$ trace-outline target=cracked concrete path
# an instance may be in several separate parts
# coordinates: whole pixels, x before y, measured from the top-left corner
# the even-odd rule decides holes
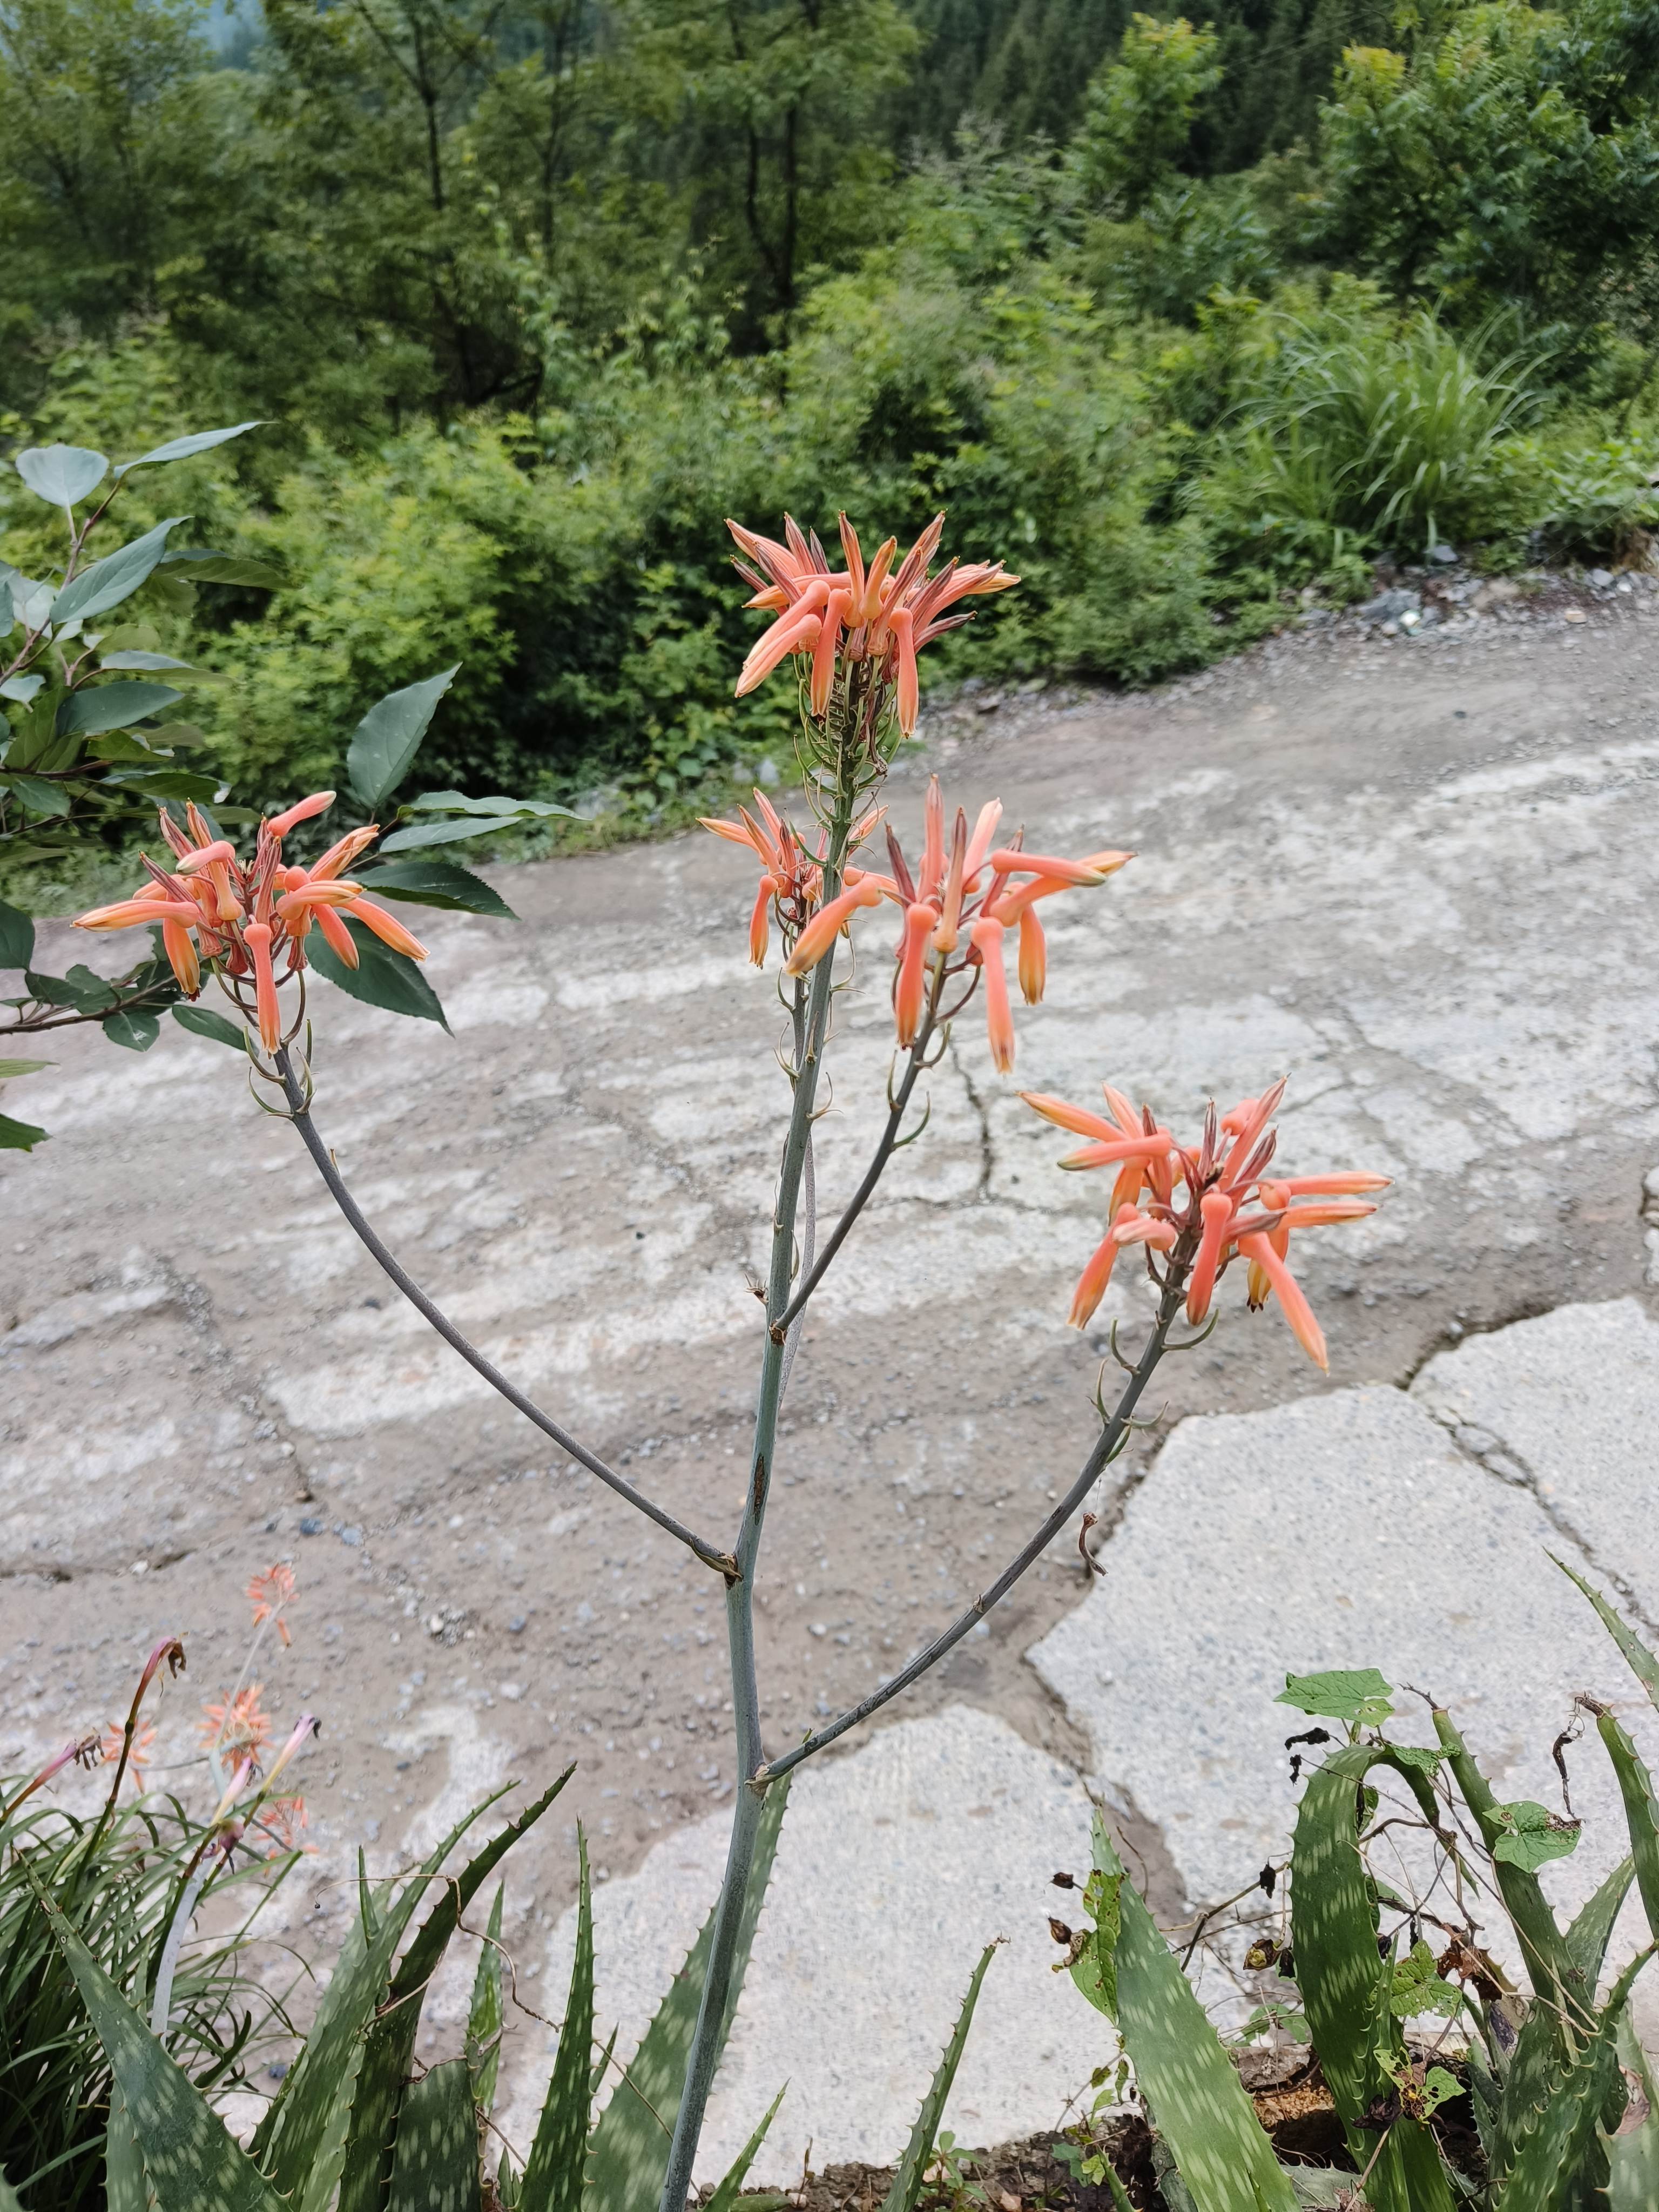
[[[770,1740],[855,1697],[969,1597],[1087,1451],[1102,1328],[1141,1310],[1126,1279],[1085,1344],[1062,1326],[1070,1284],[1097,1237],[1105,1189],[1054,1167],[1064,1141],[1018,1105],[1015,1083],[1087,1099],[1105,1075],[1176,1121],[1286,1072],[1285,1164],[1378,1166],[1398,1179],[1372,1222],[1310,1237],[1304,1273],[1332,1344],[1327,1382],[1273,1317],[1233,1310],[1204,1350],[1164,1370],[1165,1426],[1115,1469],[1099,1590],[1063,1547],[900,1712],[912,1771],[993,1721],[1007,1759],[1096,1777],[1134,1804],[1166,1903],[1208,1896],[1283,1819],[1272,1680],[1326,1650],[1497,1705],[1518,1762],[1556,1734],[1560,1686],[1600,1633],[1535,1546],[1565,1529],[1644,1616],[1659,1604],[1641,1436],[1620,1409],[1649,1403],[1643,1180],[1659,1157],[1655,1072],[1659,695],[1651,616],[1629,613],[1459,642],[1289,641],[1151,697],[933,726],[931,752],[953,801],[995,795],[1049,849],[1130,844],[1141,856],[1099,894],[1054,902],[1048,1002],[1020,1017],[1018,1079],[994,1078],[970,1022],[933,1082],[933,1113],[814,1306],[785,1418],[759,1635]],[[6,1103],[55,1132],[37,1155],[3,1157],[0,1571],[5,1577],[0,1767],[105,1719],[157,1632],[185,1632],[192,1670],[165,1706],[161,1754],[189,1757],[193,1707],[240,1665],[246,1577],[281,1554],[301,1577],[293,1646],[260,1668],[272,1713],[319,1709],[326,1736],[305,1778],[321,1856],[289,1918],[328,1923],[349,1904],[331,1876],[358,1840],[391,1863],[483,1788],[580,1761],[543,1843],[526,1847],[507,1899],[511,1939],[539,1966],[569,1895],[577,1817],[617,1897],[658,1839],[714,1834],[731,1786],[719,1590],[512,1415],[396,1299],[331,1210],[290,1133],[253,1112],[232,1055],[172,1031],[143,1060],[75,1035]],[[318,1121],[360,1198],[432,1291],[518,1379],[696,1524],[733,1522],[757,1346],[745,1272],[762,1258],[781,1102],[774,986],[742,959],[750,883],[728,848],[689,840],[496,874],[520,922],[434,916],[428,932],[453,1037],[318,993]],[[818,1172],[824,1214],[857,1176],[879,1115],[888,1026],[872,958],[845,1005]],[[1513,1574],[1552,1656],[1528,1686],[1494,1670],[1507,1644],[1485,1620]],[[811,1843],[811,1774],[797,1792],[804,1864],[881,1857],[844,1807]],[[1237,1729],[1239,1778],[1182,1780],[1182,1741]],[[987,1934],[969,1913],[933,1956],[945,2012]],[[1516,1377],[1492,1351],[1524,1316],[1567,1348]],[[1300,1559],[1316,1589],[1352,1565],[1340,1624],[1282,1586],[1281,1560]],[[881,1737],[841,1764],[886,1793]],[[1125,1674],[1124,1622],[1145,1618],[1144,1673]],[[901,2133],[920,2079],[871,2108]],[[901,819],[919,807],[921,762],[894,781]],[[1216,1712],[1192,1692],[1206,1623]],[[1498,1586],[1470,1565],[1468,1528],[1500,1565]],[[1075,2070],[1068,2022],[1042,2089]],[[1014,1823],[998,1893],[1012,1922]],[[919,1851],[909,1897],[939,1877]]]

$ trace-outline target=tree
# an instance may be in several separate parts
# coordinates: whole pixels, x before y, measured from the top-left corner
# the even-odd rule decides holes
[[[1089,86],[1085,118],[1072,154],[1085,191],[1097,200],[1110,200],[1125,216],[1137,214],[1168,180],[1186,150],[1198,104],[1220,82],[1218,36],[1209,27],[1196,31],[1184,17],[1168,24],[1138,13],[1123,35],[1119,58]]]

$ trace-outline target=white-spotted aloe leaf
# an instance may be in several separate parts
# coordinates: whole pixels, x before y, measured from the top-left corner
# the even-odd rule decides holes
[[[1634,1860],[1628,1856],[1611,1872],[1582,1908],[1568,1929],[1565,1941],[1572,1966],[1583,1977],[1588,1995],[1592,1998],[1600,1977],[1612,1929],[1628,1894],[1634,1875]]]
[[[1376,1905],[1358,1847],[1357,1807],[1366,1773],[1376,1764],[1394,1765],[1391,1753],[1359,1744],[1339,1750],[1309,1776],[1298,1814],[1291,1868],[1291,1929],[1296,1974],[1313,2044],[1353,2153],[1364,2166],[1377,2146],[1357,2124],[1372,2100],[1392,2087],[1381,2061],[1404,2048],[1391,2005],[1393,1961],[1378,1960]],[[1366,2193],[1374,2212],[1451,2212],[1451,2187],[1431,2132],[1404,2116],[1393,2127],[1372,2168]]]
[[[1133,1886],[1126,1879],[1118,1893],[1121,1925],[1116,1949],[1118,2025],[1151,2120],[1166,2143],[1198,2212],[1295,2212],[1296,2197],[1232,2066],[1178,1962]]]
[[[338,2183],[337,2212],[380,2212],[398,2127],[399,2103],[410,2072],[423,1996],[465,1909],[508,1849],[540,1819],[568,1782],[573,1765],[479,1850],[457,1874],[445,1878],[429,1913],[400,1962],[374,2021],[366,2027],[359,2049],[359,2075],[349,2106],[348,2130],[334,2172]],[[397,1929],[386,1956],[387,1964],[424,1885],[417,1876],[398,1901]],[[436,1872],[432,1860],[424,1872]]]
[[[143,2159],[133,2123],[128,2114],[118,2082],[112,2081],[109,2113],[106,2131],[106,2212],[147,2212],[149,2193]]]
[[[1613,1985],[1594,2033],[1578,2044],[1577,2051],[1542,2106],[1535,2109],[1533,2125],[1516,2147],[1514,2157],[1492,2199],[1492,2212],[1570,2212],[1578,2203],[1583,2169],[1595,2146],[1598,2125],[1617,2078],[1618,2027],[1637,1974],[1653,1954],[1651,1948],[1632,1960]]]
[[[594,1968],[590,1869],[585,1834],[578,1826],[579,1893],[575,1949],[563,2019],[550,2084],[520,2185],[520,2212],[580,2212],[584,2187],[586,2144],[596,2075],[592,2061]]]
[[[586,2212],[635,2212],[655,2203],[660,2194],[701,2003],[714,1920],[712,1911],[594,2128],[590,2146]],[[787,1802],[787,1782],[771,1784],[763,1803],[734,1956],[720,2041],[722,2048],[738,2000],[771,1869]]]
[[[466,2032],[466,2055],[471,2075],[473,2101],[486,2116],[493,2111],[499,2066],[502,2016],[501,1998],[502,1964],[500,1943],[504,1900],[504,1884],[497,1885],[477,1963]]]
[[[1638,1887],[1654,1939],[1659,1942],[1659,1806],[1656,1806],[1650,1777],[1627,1731],[1610,1711],[1600,1711],[1596,1724],[1614,1769],[1624,1804]]]
[[[387,2200],[387,2212],[478,2212],[480,2196],[478,2131],[467,2060],[459,2057],[431,2068],[419,2081],[411,2083],[402,2100],[396,2155]]]
[[[1114,2024],[1116,2018],[1115,1948],[1120,1927],[1119,1892],[1125,1873],[1108,1833],[1098,1807],[1094,1809],[1091,1829],[1091,1871],[1083,1894],[1084,1908],[1094,1923],[1070,1968],[1073,1982],[1085,1997]]]
[[[96,2033],[137,2137],[145,2177],[160,2212],[289,2212],[257,2167],[230,2136],[220,2117],[121,1995],[52,1901],[41,1892],[39,1899]]]
[[[1659,1710],[1659,1662],[1616,1612],[1606,1598],[1565,1562],[1551,1554],[1555,1563],[1577,1586],[1595,1610],[1655,1705]]]
[[[983,1979],[997,1947],[994,1942],[986,1947],[975,1969],[950,2039],[922,2102],[896,2176],[881,2212],[915,2212],[945,2104],[959,2065]]]
[[[1610,2142],[1607,2212],[1651,2212],[1659,2203],[1659,2087],[1633,2031],[1626,2008],[1618,2027],[1618,2053],[1629,2094],[1626,2112]]]

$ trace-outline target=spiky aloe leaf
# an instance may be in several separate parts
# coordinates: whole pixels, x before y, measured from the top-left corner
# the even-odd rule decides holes
[[[1604,1596],[1562,1559],[1551,1553],[1553,1561],[1591,1603],[1647,1692],[1650,1701],[1659,1709],[1659,1661],[1632,1631]]]
[[[701,2003],[714,1922],[712,1911],[681,1971],[675,1978],[594,2130],[590,2146],[588,2212],[635,2212],[655,2203],[660,2194]],[[729,2032],[770,1874],[787,1802],[787,1779],[772,1784],[763,1802],[733,1960],[721,2044]]]
[[[426,1990],[466,1908],[505,1853],[541,1818],[574,1772],[574,1761],[544,1793],[520,1813],[455,1875],[445,1879],[436,1900],[392,1977],[384,2002],[366,2033],[338,2178],[337,2212],[382,2212],[404,2087],[411,2074],[415,2041]],[[302,2212],[326,2212],[326,2207],[307,2203]]]
[[[390,1960],[426,1886],[469,1826],[504,1792],[499,1791],[467,1813],[399,1892],[383,1920],[364,1884],[357,1918],[349,1931],[304,2046],[255,2131],[250,2151],[277,2190],[301,2206],[305,2182],[315,2170],[331,2192],[368,2025],[385,1993]],[[323,2174],[318,2154],[326,2135],[333,2174]],[[368,1894],[368,1917],[362,1903]]]
[[[951,2034],[912,2129],[903,2156],[881,2212],[915,2212],[944,2108],[958,2067],[983,1979],[997,1946],[988,1944],[975,1967]]]
[[[1071,1966],[1072,1978],[1083,1995],[1115,2024],[1116,2013],[1115,1949],[1120,1923],[1118,1896],[1124,1872],[1108,1834],[1099,1807],[1094,1808],[1091,1823],[1091,1873],[1084,1890],[1083,1905],[1095,1925]]]
[[[1600,1977],[1612,1929],[1631,1887],[1635,1869],[1633,1858],[1627,1857],[1612,1871],[1582,1908],[1566,1932],[1566,1948],[1574,1967],[1582,1974],[1592,1999]]]
[[[1492,2199],[1492,2212],[1564,2212],[1574,2203],[1581,2170],[1595,2143],[1597,2125],[1616,2079],[1618,2029],[1634,1978],[1653,1954],[1652,1946],[1632,1960],[1615,1983],[1592,2034],[1583,2039],[1543,2106],[1536,2111],[1534,2124],[1517,2146],[1513,2161]]]
[[[739,2191],[787,2090],[787,2084],[781,2088],[743,2149],[703,2207],[702,2212],[736,2212]],[[769,2212],[769,2208],[780,2208],[788,2203],[787,2197],[780,2195],[769,2197],[751,2197],[745,2200],[746,2212]]]
[[[486,2116],[493,2111],[500,2057],[500,2043],[502,2027],[501,1931],[503,1914],[504,1883],[497,1886],[477,1968],[466,2033],[466,2051],[475,2104]]]
[[[106,2135],[106,2212],[147,2212],[148,2187],[135,2128],[127,2112],[118,2084],[112,2081]]]
[[[1371,2100],[1391,2087],[1381,2061],[1403,2048],[1400,2027],[1389,2007],[1392,1962],[1378,1959],[1376,1899],[1358,1849],[1358,1792],[1373,1765],[1396,1765],[1393,1755],[1362,1743],[1339,1750],[1309,1777],[1298,1813],[1291,1869],[1291,1929],[1297,1975],[1314,2045],[1353,2152],[1364,2167],[1377,2147],[1356,2124]],[[1416,2121],[1402,2117],[1390,2131],[1367,2181],[1367,2198],[1376,2212],[1451,2212],[1450,2186],[1432,2136]]]
[[[1632,1850],[1636,1881],[1653,1936],[1659,1942],[1659,1807],[1656,1807],[1651,1778],[1628,1733],[1613,1713],[1604,1710],[1597,1715],[1597,1729],[1611,1759],[1621,1793]]]
[[[1639,2095],[1648,2105],[1648,2118],[1640,2120],[1627,2111],[1628,2131],[1617,2132],[1610,2140],[1607,2212],[1650,2212],[1659,2203],[1659,2088],[1631,2024],[1627,2008],[1618,2027],[1618,2056],[1635,2096]]]
[[[217,2114],[123,1997],[46,1892],[38,1897],[101,2045],[137,2140],[146,2177],[160,2212],[287,2212],[258,2168],[231,2137]]]
[[[388,2198],[388,2212],[478,2212],[480,2203],[478,2136],[470,2070],[465,2057],[438,2064],[409,2087],[401,2100],[397,2144]]]
[[[586,2148],[595,2079],[591,2062],[593,2016],[593,1951],[589,1864],[585,1835],[578,1825],[579,1887],[577,1936],[569,1988],[550,2081],[520,2189],[520,2212],[580,2212],[583,2191]]]
[[[4,2172],[3,2169],[0,2169],[0,2212],[23,2212],[23,2209],[15,2191]]]
[[[1164,2138],[1199,2212],[1294,2212],[1296,2198],[1234,2069],[1178,1962],[1132,1885],[1125,1879],[1118,1890],[1120,1929],[1115,1951],[1119,2030],[1155,2127]]]
[[[1573,2006],[1583,1996],[1583,1978],[1574,1967],[1559,1929],[1534,1873],[1511,1860],[1494,1856],[1506,1832],[1497,1801],[1446,1711],[1436,1709],[1432,1720],[1446,1756],[1446,1765],[1480,1830],[1486,1850],[1493,1856],[1492,1871],[1500,1896],[1514,1928],[1534,1990],[1544,2001]]]

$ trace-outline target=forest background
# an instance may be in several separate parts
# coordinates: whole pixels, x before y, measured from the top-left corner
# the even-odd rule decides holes
[[[179,707],[237,800],[258,805],[336,781],[353,722],[381,693],[462,662],[422,760],[428,782],[532,792],[624,826],[682,818],[730,775],[790,746],[787,685],[734,701],[731,676],[754,631],[726,563],[725,515],[775,531],[782,513],[907,537],[941,505],[961,558],[1007,558],[1024,585],[933,655],[933,680],[1154,679],[1369,587],[1375,558],[1423,562],[1446,540],[1498,571],[1554,559],[1642,559],[1659,517],[1659,1],[1224,0],[1195,21],[1157,21],[1112,0],[277,0],[229,18],[204,0],[3,0],[0,19],[0,447],[64,439],[124,458],[182,431],[261,416],[264,428],[124,490],[121,533],[182,512],[192,542],[268,562],[283,581],[195,592],[168,570],[132,604],[147,635],[208,672]],[[52,514],[7,469],[0,503],[7,558],[40,575],[59,556]],[[8,895],[49,908],[58,887],[22,868]]]

